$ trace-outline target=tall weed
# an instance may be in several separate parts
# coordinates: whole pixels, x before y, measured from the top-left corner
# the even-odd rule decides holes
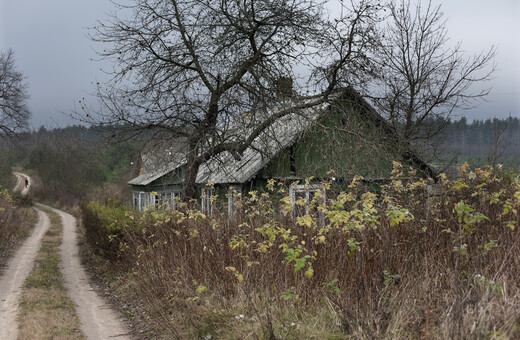
[[[117,207],[109,207],[92,204],[84,207],[84,223],[87,230],[97,230],[90,236],[90,245],[102,248],[108,259],[124,268],[120,273],[121,284],[139,296],[158,327],[171,336],[180,338],[214,336],[221,338],[239,338],[248,335],[263,338],[301,338],[320,337],[343,338],[513,338],[520,335],[520,235],[518,230],[520,201],[520,176],[489,168],[471,170],[465,164],[460,170],[460,178],[452,181],[442,176],[437,184],[427,180],[406,181],[400,165],[396,163],[390,182],[377,194],[366,190],[361,178],[356,178],[346,191],[333,196],[328,191],[326,204],[320,191],[310,201],[298,200],[294,204],[307,207],[308,214],[296,218],[285,185],[271,181],[265,192],[250,192],[238,201],[236,214],[231,219],[225,213],[209,216],[185,206],[176,211],[149,211],[143,214]]]

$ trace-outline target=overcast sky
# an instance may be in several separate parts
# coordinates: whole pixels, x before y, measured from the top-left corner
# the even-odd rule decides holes
[[[94,82],[107,78],[99,69],[108,66],[91,60],[96,57],[91,43],[86,36],[88,32],[87,27],[94,25],[97,19],[106,18],[105,14],[113,9],[113,5],[107,0],[0,0],[0,50],[11,48],[15,51],[17,68],[26,74],[31,97],[30,106],[33,113],[32,125],[35,129],[42,125],[49,127],[64,126],[72,122],[60,112],[70,112],[78,101],[92,91]],[[487,101],[465,115],[470,119],[485,119],[489,117],[506,117],[510,115],[520,118],[520,0],[436,0],[436,3],[441,3],[445,16],[448,20],[448,31],[453,44],[460,40],[469,55],[484,50],[495,44],[498,48],[498,54],[496,59],[497,69],[494,80],[490,84],[493,89]]]

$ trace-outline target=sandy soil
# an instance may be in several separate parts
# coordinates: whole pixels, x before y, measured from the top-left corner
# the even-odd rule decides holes
[[[52,210],[61,216],[63,223],[63,240],[61,248],[62,271],[65,279],[65,285],[69,291],[70,296],[77,306],[77,310],[82,324],[82,330],[89,339],[130,339],[130,332],[119,319],[117,315],[93,289],[90,284],[86,273],[80,262],[75,218],[71,215],[50,207],[43,206]]]
[[[16,252],[7,265],[7,269],[0,278],[0,339],[16,339],[18,328],[16,321],[18,306],[18,302],[22,285],[25,280],[32,270],[35,257],[39,249],[41,239],[49,227],[49,219],[42,211],[38,211],[39,219],[38,224],[30,236]]]

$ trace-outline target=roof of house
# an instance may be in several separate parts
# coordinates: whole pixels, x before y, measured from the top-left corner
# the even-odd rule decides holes
[[[166,163],[158,167],[148,169],[154,169],[146,172],[131,180],[126,183],[133,185],[148,185],[157,179],[160,178],[174,170],[185,163],[185,158],[176,160]],[[143,155],[143,158],[147,157]],[[147,165],[150,167],[152,165]]]
[[[219,184],[228,183],[243,183],[248,181],[261,169],[266,166],[271,159],[282,150],[293,144],[303,131],[307,129],[314,123],[329,104],[324,103],[313,107],[304,109],[296,113],[292,113],[278,119],[252,142],[251,146],[246,149],[238,160],[226,151],[204,163],[200,167],[196,179],[196,184],[211,183]],[[171,153],[170,162],[164,163],[155,151],[154,155],[143,155],[143,163],[147,164],[147,168],[151,168],[153,163],[157,163],[154,169],[131,180],[127,184],[136,185],[148,185],[185,164],[186,158],[182,152]]]
[[[243,183],[248,181],[264,167],[282,150],[292,145],[298,139],[302,132],[306,130],[318,119],[320,115],[328,105],[324,103],[297,113],[292,113],[277,120],[270,127],[254,140],[251,146],[244,151],[240,160],[236,160],[229,152],[225,152],[221,155],[201,165],[196,179],[196,183],[213,183],[217,184],[228,183]]]

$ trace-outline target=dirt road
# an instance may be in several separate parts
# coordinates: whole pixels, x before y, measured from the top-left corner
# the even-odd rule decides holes
[[[18,301],[23,283],[33,268],[33,263],[40,246],[40,242],[49,227],[49,220],[46,214],[38,210],[39,221],[35,229],[31,235],[18,250],[8,263],[6,268],[8,268],[0,278],[0,339],[16,339],[18,327],[16,321],[18,306]]]
[[[77,311],[80,317],[83,332],[90,339],[130,339],[130,332],[122,323],[116,314],[93,289],[89,282],[88,277],[79,260],[79,248],[77,240],[76,221],[73,216],[56,209],[38,204],[38,206],[42,206],[52,210],[61,216],[63,223],[63,241],[61,247],[61,267],[65,280],[65,284],[73,301],[77,306]]]
[[[66,288],[77,307],[83,333],[90,339],[130,339],[130,333],[116,314],[93,289],[89,282],[87,275],[79,260],[79,250],[75,218],[71,215],[57,209],[37,203],[36,206],[52,210],[61,216],[63,224],[63,236],[60,250],[61,264],[60,268],[63,274]],[[18,332],[17,316],[20,293],[23,284],[33,268],[35,257],[40,247],[41,239],[49,228],[50,222],[48,216],[42,211],[36,208],[39,218],[39,222],[29,238],[23,244],[8,262],[6,270],[0,278],[0,339],[16,339]],[[29,176],[19,173],[15,173],[18,179],[16,189],[26,195],[32,181]]]

